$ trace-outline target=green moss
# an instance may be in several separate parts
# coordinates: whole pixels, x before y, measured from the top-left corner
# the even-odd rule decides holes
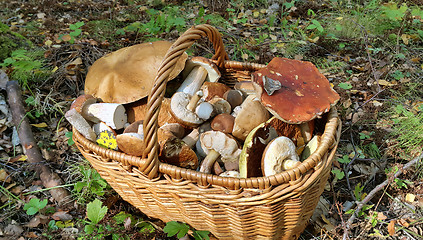
[[[28,40],[20,34],[12,31],[10,29],[6,24],[0,23],[0,62],[3,62],[3,60],[10,56],[13,51],[19,48],[24,47],[29,47],[33,46],[32,42]]]

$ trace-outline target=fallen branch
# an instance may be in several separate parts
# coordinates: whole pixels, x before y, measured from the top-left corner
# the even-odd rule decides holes
[[[29,123],[26,118],[26,114],[22,102],[22,94],[19,86],[16,81],[7,81],[6,88],[8,96],[8,100],[12,115],[13,122],[16,127],[22,147],[29,161],[33,166],[40,178],[44,187],[51,188],[49,191],[53,198],[57,201],[59,206],[69,206],[71,203],[71,195],[67,190],[61,187],[57,188],[53,188],[55,187],[63,185],[63,182],[57,174],[51,171],[51,169],[45,164],[39,148],[35,140]]]
[[[349,231],[353,223],[357,216],[357,213],[360,212],[364,205],[370,201],[375,195],[375,194],[381,190],[391,182],[391,179],[394,179],[398,177],[403,171],[416,164],[423,158],[423,153],[420,154],[420,155],[409,162],[403,166],[403,167],[393,174],[392,178],[389,178],[380,184],[375,187],[363,200],[357,203],[357,206],[352,216],[347,220],[343,236],[343,240],[345,240],[349,239]]]

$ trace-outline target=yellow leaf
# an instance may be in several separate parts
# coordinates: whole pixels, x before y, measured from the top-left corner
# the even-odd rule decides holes
[[[55,66],[52,71],[53,74],[55,72],[59,69],[57,68],[59,67]]]
[[[25,161],[29,158],[25,155],[21,155],[19,159],[17,160],[20,161]]]
[[[49,47],[51,46],[53,42],[51,40],[47,40],[46,42],[45,40],[45,45]]]
[[[380,80],[378,81],[379,85],[384,86],[395,86],[396,84],[391,83],[385,80]]]
[[[342,17],[337,17],[336,20],[342,20],[344,18]]]
[[[413,194],[409,193],[407,193],[405,199],[406,201],[411,203],[415,201],[415,197],[417,197]]]
[[[316,43],[319,39],[319,37],[316,37],[312,39],[311,38],[307,38],[308,41],[312,43]]]
[[[43,123],[33,124],[31,124],[32,126],[40,128],[44,128],[48,126],[45,122],[41,122]]]
[[[408,45],[409,41],[408,42],[409,38],[409,35],[405,34],[403,34],[402,33],[401,38],[404,43],[404,44]]]

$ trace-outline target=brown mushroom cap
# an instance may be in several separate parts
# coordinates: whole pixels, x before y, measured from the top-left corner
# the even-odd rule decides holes
[[[83,114],[84,107],[87,105],[92,104],[96,102],[96,97],[95,99],[92,95],[86,94],[82,94],[84,95],[81,95],[73,101],[70,107],[70,109],[75,109],[78,113]]]
[[[158,41],[135,45],[130,47],[123,48],[109,54],[97,60],[90,68],[85,81],[85,94],[90,94],[100,99],[104,102],[121,103],[121,104],[133,102],[147,96],[150,92],[159,67],[167,51],[173,43],[165,41]],[[184,68],[187,55],[185,54],[177,62],[169,78],[170,80],[176,77]]]
[[[274,115],[278,118],[289,123],[293,123],[297,124],[309,121],[329,111],[330,107],[337,103],[340,97],[331,87],[328,80],[318,70],[312,63],[303,61],[294,60],[283,58],[273,58],[267,67],[253,73],[253,79],[258,96],[261,96],[262,104]],[[263,86],[263,81],[266,77],[278,82],[281,84],[281,88],[275,91],[270,95],[266,92]]]

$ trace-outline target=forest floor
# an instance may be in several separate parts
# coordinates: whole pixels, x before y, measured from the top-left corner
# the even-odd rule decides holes
[[[125,201],[94,171],[72,143],[71,125],[63,118],[73,100],[83,93],[85,78],[89,68],[97,59],[115,50],[140,43],[158,40],[174,41],[191,26],[206,23],[216,27],[222,34],[223,41],[230,60],[266,64],[275,56],[313,62],[341,97],[337,107],[342,123],[342,132],[332,172],[312,219],[299,239],[423,239],[423,163],[421,159],[423,140],[423,13],[421,0],[408,1],[356,0],[301,0],[283,1],[279,4],[261,0],[247,1],[208,0],[202,1],[121,0],[117,1],[77,0],[11,0],[0,2],[0,67],[10,79],[18,81],[21,88],[28,119],[46,165],[59,175],[65,184],[61,186],[70,192],[74,205],[62,209],[47,191],[25,155],[14,130],[6,89],[6,76],[0,77],[0,239],[177,239],[162,232],[166,224],[159,220],[149,218]],[[211,57],[214,51],[209,41],[200,40],[188,51],[189,55]],[[414,159],[418,161],[406,169],[402,167]],[[355,209],[356,213],[351,225],[347,223]],[[100,218],[87,217],[96,210]]]

